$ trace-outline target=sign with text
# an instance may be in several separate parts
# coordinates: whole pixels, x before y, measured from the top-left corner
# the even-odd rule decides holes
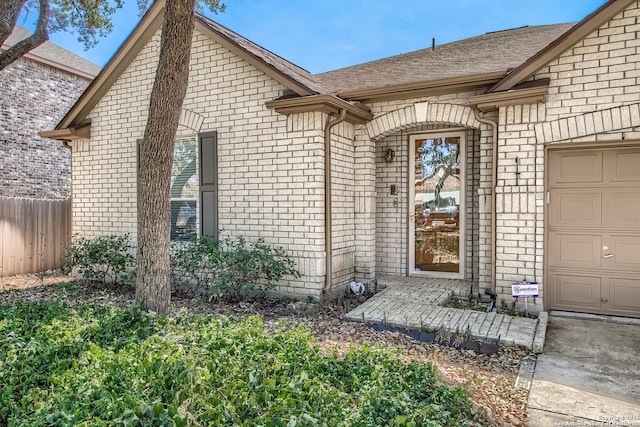
[[[512,282],[512,296],[517,298],[518,297],[538,297],[539,293],[539,287],[537,282],[517,281],[519,282]]]

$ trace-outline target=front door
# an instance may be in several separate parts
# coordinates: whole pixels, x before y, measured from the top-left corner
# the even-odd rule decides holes
[[[462,160],[464,156],[464,132],[413,135],[410,139],[410,150],[411,155],[410,166],[410,198],[412,202],[410,215],[413,219],[410,223],[409,274],[448,277],[463,277],[464,248],[462,235],[464,212],[464,174]]]

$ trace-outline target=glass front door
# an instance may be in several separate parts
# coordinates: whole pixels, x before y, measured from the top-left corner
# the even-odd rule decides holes
[[[462,270],[461,221],[464,204],[464,179],[461,160],[464,134],[458,133],[445,136],[418,135],[411,138],[412,163],[411,174],[414,180],[412,191],[413,208],[411,229],[413,237],[413,255],[410,259],[410,274],[428,274],[449,276],[462,274]]]

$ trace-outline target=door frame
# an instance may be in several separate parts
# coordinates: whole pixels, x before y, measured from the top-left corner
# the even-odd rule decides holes
[[[409,172],[407,182],[408,209],[407,234],[407,276],[458,279],[465,279],[466,275],[466,219],[467,215],[466,206],[466,176],[467,160],[466,156],[467,134],[465,128],[446,129],[421,132],[409,135],[408,142],[408,168]],[[415,272],[415,185],[414,181],[415,171],[415,150],[414,145],[416,140],[440,137],[459,137],[460,161],[460,194],[459,217],[459,269],[458,273],[432,271]]]
[[[550,213],[549,205],[550,189],[549,167],[550,161],[550,152],[558,150],[568,151],[566,150],[604,149],[631,148],[640,147],[640,140],[636,139],[612,141],[596,141],[594,136],[594,141],[572,143],[560,142],[544,144],[544,184],[543,195],[545,201],[543,205],[544,226],[543,235],[543,309],[548,311],[555,300],[554,292],[555,290],[555,284],[551,286],[549,267],[550,245],[550,221],[549,217]]]

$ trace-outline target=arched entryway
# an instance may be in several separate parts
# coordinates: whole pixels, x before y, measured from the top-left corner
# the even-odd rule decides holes
[[[490,206],[484,196],[491,179],[480,171],[491,166],[491,127],[477,120],[472,109],[465,105],[422,102],[401,108],[377,117],[366,125],[369,136],[375,144],[376,162],[376,272],[381,275],[409,275],[457,278],[481,282],[490,276]]]

